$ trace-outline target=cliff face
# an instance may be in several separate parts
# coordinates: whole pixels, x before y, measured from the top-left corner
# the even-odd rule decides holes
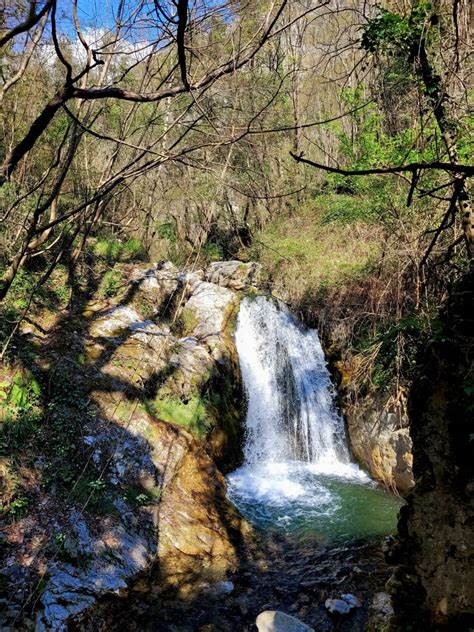
[[[2,373],[2,410],[7,430],[28,423],[28,436],[3,435],[12,445],[11,458],[3,461],[0,476],[9,471],[13,497],[28,493],[23,513],[11,520],[7,512],[0,537],[2,568],[0,575],[0,601],[6,605],[0,625],[51,630],[66,630],[99,600],[109,595],[125,596],[130,590],[191,590],[204,574],[208,582],[221,581],[238,563],[236,547],[245,540],[251,529],[227,500],[225,480],[221,472],[235,467],[240,459],[242,427],[242,396],[238,364],[230,334],[232,319],[238,307],[239,293],[255,283],[259,270],[257,265],[228,262],[212,265],[209,271],[181,272],[171,264],[124,267],[124,285],[116,299],[88,301],[79,312],[60,314],[47,330],[41,323],[30,323],[17,340],[20,348],[35,348],[27,357],[28,367],[21,358]],[[34,394],[34,419],[29,408],[18,408],[20,390],[25,401]],[[141,579],[153,571],[154,585]]]
[[[401,630],[422,629],[465,629],[474,622],[474,563],[472,546],[474,538],[473,422],[474,418],[473,383],[474,311],[474,275],[471,271],[453,290],[442,317],[439,333],[428,345],[421,360],[419,374],[412,387],[409,397],[409,406],[416,486],[409,496],[400,516],[398,545],[391,551],[391,557],[398,565],[391,582],[398,626]]]

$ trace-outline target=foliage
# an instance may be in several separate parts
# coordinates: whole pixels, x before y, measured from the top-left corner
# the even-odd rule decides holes
[[[436,310],[434,308],[432,312],[407,313],[399,320],[395,320],[385,325],[379,324],[373,333],[362,332],[354,342],[352,352],[357,356],[363,356],[376,348],[377,352],[371,363],[367,367],[367,371],[363,377],[364,382],[370,382],[373,388],[389,390],[392,385],[394,375],[401,377],[403,383],[409,384],[416,374],[418,354],[430,337],[435,336],[439,328],[439,321]]]
[[[361,46],[366,50],[370,52],[375,52],[381,48],[393,47],[398,51],[412,53],[418,42],[419,42],[426,24],[427,17],[429,17],[432,10],[432,5],[428,2],[416,2],[407,16],[403,16],[392,12],[382,7],[378,7],[378,14],[375,18],[369,19],[367,25],[363,27],[363,32],[361,40]]]
[[[101,279],[98,291],[99,296],[106,298],[110,298],[116,296],[120,288],[123,283],[123,276],[119,271],[115,270],[107,270]]]
[[[92,251],[95,256],[110,263],[121,261],[137,261],[146,260],[146,252],[143,246],[138,239],[129,239],[123,242],[118,240],[102,238],[96,241],[92,247]]]

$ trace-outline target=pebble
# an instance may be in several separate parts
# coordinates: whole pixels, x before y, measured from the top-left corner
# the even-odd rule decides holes
[[[326,599],[325,606],[328,611],[333,614],[341,614],[341,615],[349,613],[351,609],[351,605],[342,599],[336,599]]]
[[[354,595],[350,594],[345,594],[341,595],[341,597],[344,601],[348,603],[352,608],[356,607],[360,607],[362,604],[362,600]]]

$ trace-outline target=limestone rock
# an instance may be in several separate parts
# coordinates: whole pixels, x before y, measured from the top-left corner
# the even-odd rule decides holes
[[[220,335],[224,327],[229,310],[235,303],[237,298],[235,293],[228,289],[216,285],[212,283],[202,282],[197,287],[189,299],[184,306],[183,317],[189,321],[189,334],[209,344],[213,344],[216,337]]]
[[[85,488],[100,477],[101,486],[95,510],[90,505],[79,511],[82,502],[56,497],[54,488],[43,493],[30,528],[25,519],[20,544],[13,555],[20,558],[33,541],[57,536],[62,555],[39,554],[35,560],[36,568],[47,569],[38,603],[37,630],[66,630],[77,623],[107,595],[124,595],[151,574],[147,583],[154,594],[172,588],[179,594],[195,595],[196,585],[204,579],[223,595],[234,588],[227,575],[237,567],[236,545],[249,534],[250,528],[226,498],[225,479],[216,465],[216,455],[229,465],[238,460],[240,421],[233,402],[241,399],[238,370],[227,331],[229,319],[238,302],[238,295],[230,289],[204,280],[204,272],[181,272],[170,263],[152,266],[124,266],[123,275],[129,282],[113,308],[107,300],[85,314],[75,329],[64,328],[48,348],[48,361],[53,363],[63,359],[73,367],[78,405],[65,409],[79,417],[81,433],[77,438],[77,452],[86,456],[91,478],[83,481]],[[211,388],[216,395],[204,412],[213,418],[202,434],[187,432],[173,415],[194,400],[200,402]],[[183,305],[189,331],[180,338],[173,327],[159,320],[157,306],[177,294],[177,305]],[[157,402],[168,403],[167,396],[173,405],[165,422]],[[31,567],[31,578],[38,569]],[[18,582],[29,586],[26,578]],[[12,604],[12,613],[19,603]]]
[[[369,608],[370,622],[371,627],[377,629],[378,627],[387,626],[393,615],[393,608],[390,595],[384,592],[377,592],[374,596]]]
[[[111,336],[115,339],[101,349],[93,342],[86,348],[95,350],[95,363],[101,365],[101,376],[115,379],[119,383],[127,384],[131,386],[145,381],[157,372],[165,367],[169,356],[169,351],[176,341],[166,326],[159,327],[151,321],[142,321],[136,311],[130,308],[116,308],[94,325],[91,330],[91,337],[98,337]]]
[[[368,395],[367,397],[353,404],[345,409],[349,434],[352,450],[355,456],[372,477],[382,482],[388,487],[404,493],[410,490],[414,485],[413,470],[412,443],[408,426],[408,420],[404,405],[392,410],[385,410],[385,403],[379,395]]]
[[[260,264],[253,262],[246,263],[234,260],[235,261],[224,261],[211,263],[205,273],[206,280],[208,281],[233,290],[242,290],[257,286],[260,282],[262,269]]]
[[[259,632],[313,632],[315,630],[296,618],[279,611],[264,611],[256,618],[256,625]]]
[[[222,581],[224,573],[235,566],[237,560],[235,550],[230,540],[229,530],[239,529],[240,518],[227,501],[225,495],[225,481],[203,447],[187,433],[178,430],[168,424],[159,424],[159,431],[154,442],[155,448],[155,462],[161,469],[163,476],[163,492],[159,510],[160,537],[159,542],[159,556],[161,563],[161,572],[173,577],[183,576],[192,570],[199,558],[201,567],[211,567],[217,581]]]
[[[148,292],[159,294],[159,298],[161,299],[168,295],[176,289],[178,284],[179,270],[169,261],[161,264],[157,264],[153,266],[134,270],[131,275],[131,281],[138,286],[139,291]]]
[[[109,593],[119,594],[127,589],[127,579],[148,567],[157,547],[151,539],[119,524],[108,530],[104,530],[100,537],[90,537],[82,525],[82,537],[88,541],[80,543],[86,545],[90,555],[88,564],[80,566],[69,564],[57,564],[49,569],[50,578],[40,598],[42,609],[37,617],[35,629],[39,632],[50,630],[60,631],[67,630],[69,620],[93,604],[99,596]]]
[[[204,272],[201,270],[197,270],[199,271],[185,272],[180,274],[178,278],[181,287],[191,293],[195,291],[200,283],[204,280]]]
[[[92,324],[89,332],[92,337],[114,337],[122,335],[126,331],[134,324],[141,322],[142,318],[136,310],[128,306],[120,306],[111,309]]]

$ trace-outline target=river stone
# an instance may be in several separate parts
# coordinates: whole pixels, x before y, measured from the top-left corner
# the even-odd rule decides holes
[[[279,611],[264,611],[256,618],[256,625],[259,632],[314,632],[314,629],[292,616]]]
[[[355,607],[359,608],[362,604],[362,600],[358,597],[352,594],[348,593],[349,594],[345,594],[341,595],[341,598],[353,608]]]
[[[390,595],[384,592],[377,592],[374,596],[369,608],[370,622],[373,626],[377,625],[382,627],[388,625],[394,613],[394,612]]]

